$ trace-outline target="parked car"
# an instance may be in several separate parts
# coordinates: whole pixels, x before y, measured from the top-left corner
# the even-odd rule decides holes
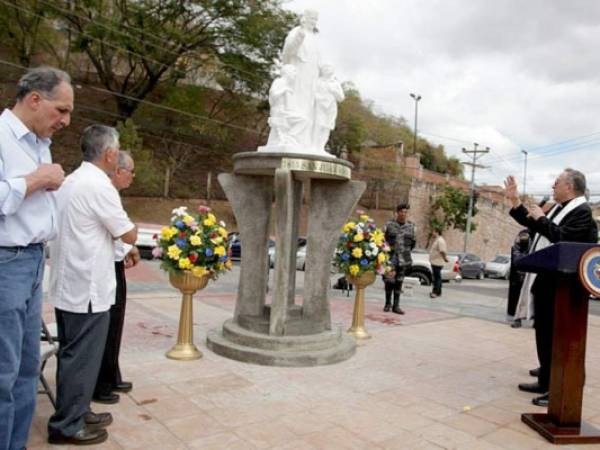
[[[276,254],[276,248],[274,240],[273,245],[269,247],[269,263],[271,268],[273,268],[275,264]],[[307,244],[307,239],[304,237],[298,237],[297,248],[297,253],[302,249],[304,249],[303,257],[303,261],[304,261],[306,253],[305,252],[305,248]],[[304,270],[303,263],[302,266],[296,265],[298,270]]]
[[[506,255],[496,255],[492,260],[485,264],[485,276],[492,278],[501,278],[507,280],[509,279],[511,263],[510,256]]]
[[[414,249],[411,253],[413,263],[410,271],[407,276],[419,278],[421,285],[430,285],[433,279],[431,265],[429,261],[429,252],[424,249]],[[458,259],[457,255],[450,255],[449,253],[448,257],[449,261],[444,266],[442,270],[442,281],[451,281],[460,282],[462,277],[459,271]]]
[[[140,224],[138,227],[138,234],[136,244],[139,250],[141,258],[146,259],[153,259],[152,250],[156,245],[157,242],[154,238],[155,235],[159,235],[161,230],[161,226],[150,224]]]
[[[463,279],[467,278],[480,279],[484,278],[485,263],[476,255],[469,253],[465,253],[449,252],[449,255],[456,256],[458,257],[459,271]]]
[[[240,260],[242,253],[242,245],[239,233],[237,232],[230,232],[228,235],[228,243],[231,253],[231,260]],[[269,253],[270,255],[271,249],[275,247],[275,242],[273,239],[269,239],[268,243]]]

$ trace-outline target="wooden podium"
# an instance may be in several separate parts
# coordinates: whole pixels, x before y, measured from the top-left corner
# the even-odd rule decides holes
[[[554,275],[558,283],[555,298],[555,313],[548,414],[530,413],[522,413],[521,420],[554,444],[577,444],[600,443],[600,430],[582,422],[581,417],[585,368],[585,354],[588,319],[588,310],[589,294],[583,286],[578,276],[579,264],[583,254],[592,248],[600,246],[592,244],[564,242],[547,247],[520,260],[516,264],[517,269],[521,271]]]

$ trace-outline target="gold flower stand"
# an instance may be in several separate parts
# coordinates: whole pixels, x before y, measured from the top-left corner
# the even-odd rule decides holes
[[[208,275],[197,277],[188,272],[184,272],[180,274],[170,273],[169,278],[171,285],[182,292],[182,302],[181,307],[177,343],[165,354],[168,358],[176,360],[195,360],[201,358],[202,354],[198,348],[193,344],[193,310],[192,297],[197,291],[206,287],[209,279]]]
[[[364,291],[366,287],[374,282],[376,275],[374,271],[368,271],[356,277],[349,275],[347,276],[348,282],[354,285],[356,289],[356,294],[354,304],[352,326],[346,331],[357,339],[368,339],[372,337],[366,330],[364,326]]]

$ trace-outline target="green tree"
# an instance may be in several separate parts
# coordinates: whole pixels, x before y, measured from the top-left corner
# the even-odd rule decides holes
[[[464,232],[466,229],[469,199],[469,194],[451,186],[446,186],[443,192],[435,198],[431,205],[431,211],[429,224],[431,229],[437,228],[443,230],[450,228],[454,228]],[[471,232],[475,231],[476,224],[471,222]],[[472,217],[474,217],[478,211],[474,205]]]
[[[127,119],[126,121],[118,123],[116,127],[120,134],[120,145],[121,149],[130,151],[135,165],[135,180],[131,187],[127,192],[128,194],[150,196],[158,196],[161,192],[161,171],[159,165],[154,157],[153,151],[144,147],[143,140],[137,131],[137,127],[132,119]]]
[[[77,2],[65,0],[44,3],[53,10],[57,21],[74,34],[73,49],[86,55],[94,67],[100,81],[114,96],[119,113],[125,118],[130,117],[149,94],[161,83],[174,84],[185,78],[195,84],[212,85],[216,88],[243,94],[265,95],[271,80],[270,71],[287,32],[296,18],[294,14],[283,9],[279,0],[92,0]]]

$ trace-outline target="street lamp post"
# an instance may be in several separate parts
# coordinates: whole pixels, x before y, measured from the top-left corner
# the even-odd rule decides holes
[[[521,151],[524,155],[524,164],[523,183],[523,195],[526,195],[526,191],[527,173],[527,162],[528,152],[525,150],[521,150]]]
[[[418,108],[418,102],[420,101],[422,97],[413,93],[410,93],[410,96],[414,99],[415,103],[415,110],[414,127],[413,148],[413,152],[417,154],[417,130]]]

